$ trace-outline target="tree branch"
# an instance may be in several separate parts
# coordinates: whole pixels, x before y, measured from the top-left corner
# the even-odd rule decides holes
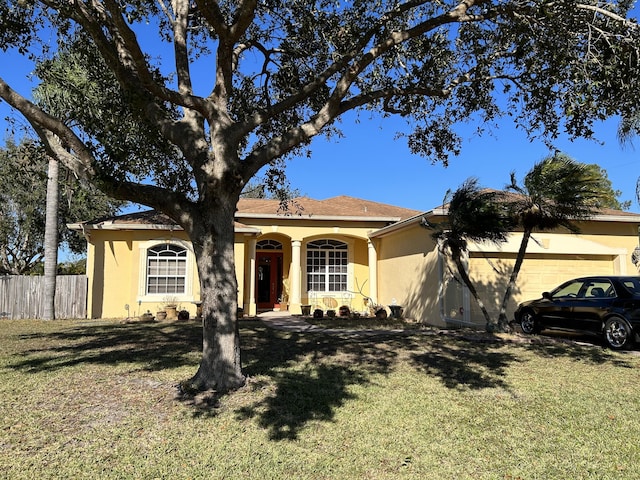
[[[244,0],[238,8],[234,22],[229,26],[223,24],[222,14],[218,10],[216,1],[212,4],[217,7],[212,10],[213,22],[220,27],[218,48],[216,55],[216,80],[214,88],[209,98],[216,107],[218,117],[228,119],[227,108],[229,97],[233,89],[233,74],[235,67],[235,45],[251,24],[255,16],[255,11],[257,4],[257,0]],[[232,124],[230,120],[225,120],[226,126]]]
[[[22,113],[38,133],[46,130],[57,136],[78,155],[71,158],[66,158],[62,161],[68,168],[76,173],[78,177],[87,180],[95,176],[95,171],[93,165],[93,156],[90,151],[71,129],[66,126],[63,122],[49,115],[30,101],[26,99],[15,91],[0,77],[0,98],[4,99],[7,103]]]
[[[595,5],[580,4],[576,4],[576,8],[595,12],[614,20],[629,28],[634,29],[638,29],[639,25],[638,24],[607,10]]]
[[[174,51],[179,93],[183,96],[191,96],[193,93],[188,46],[190,0],[173,0],[175,18],[172,22],[174,37]],[[181,135],[183,148],[183,153],[195,171],[199,170],[201,155],[194,153],[199,150],[208,149],[207,145],[197,145],[205,136],[204,117],[197,109],[184,109],[181,125],[188,127],[185,135]],[[191,145],[189,149],[185,148],[187,143]]]
[[[484,20],[482,16],[467,16],[468,9],[475,5],[482,4],[486,0],[465,0],[449,11],[420,23],[409,29],[401,31],[392,31],[386,39],[371,47],[367,52],[363,51],[372,39],[388,24],[409,10],[429,2],[421,0],[416,0],[403,3],[381,16],[378,22],[362,35],[352,48],[338,60],[331,64],[322,72],[315,76],[313,80],[302,87],[299,91],[274,105],[265,111],[257,112],[242,126],[241,134],[245,134],[253,130],[256,126],[266,122],[303,101],[320,88],[333,76],[340,72],[344,72],[338,81],[331,96],[324,108],[321,117],[325,117],[327,113],[333,120],[339,111],[339,106],[347,95],[354,80],[369,66],[378,58],[396,46],[426,33],[447,23],[455,23]],[[350,65],[348,64],[357,59],[361,58]],[[327,112],[334,110],[333,114]]]
[[[164,188],[124,181],[112,177],[95,169],[95,159],[92,153],[74,133],[60,121],[48,115],[33,103],[27,100],[9,87],[0,77],[0,97],[23,114],[33,127],[45,146],[49,154],[60,160],[63,164],[82,180],[96,184],[104,191],[115,198],[153,206],[157,208],[161,206],[170,211],[177,212],[177,205],[183,208],[190,204],[179,194]]]
[[[173,0],[174,10],[174,19],[168,18],[172,25],[174,37],[174,51],[179,92],[183,95],[189,95],[193,93],[192,87],[188,49],[188,39],[189,11],[190,7],[189,0]]]
[[[194,120],[188,116],[178,121],[168,116],[166,112],[159,104],[165,102],[184,107],[186,111],[193,110],[206,115],[208,108],[204,99],[187,93],[176,92],[156,82],[148,68],[145,56],[140,47],[134,32],[130,29],[123,17],[118,5],[113,0],[105,0],[106,10],[101,4],[94,2],[88,3],[82,2],[74,3],[74,9],[70,14],[89,34],[105,61],[123,89],[139,97],[139,92],[147,92],[149,96],[144,103],[144,112],[158,127],[165,136],[184,153],[190,152],[194,149],[187,141],[190,137],[184,135],[185,131],[192,131],[194,127]],[[61,9],[59,5],[53,3],[49,0],[43,0],[50,8]],[[110,33],[110,39],[105,33],[105,29]]]
[[[221,12],[217,1],[195,0],[195,3],[199,12],[211,26],[218,36],[228,35],[228,28],[224,16]]]
[[[248,156],[245,160],[245,166],[249,172],[256,172],[274,158],[283,154],[300,143],[305,143],[338,116],[346,111],[389,95],[389,91],[382,90],[372,93],[370,98],[363,94],[353,102],[343,102],[356,78],[378,58],[396,46],[445,24],[481,18],[467,16],[467,10],[477,3],[472,0],[463,0],[454,9],[420,23],[410,29],[399,31],[393,31],[383,40],[364,53],[363,50],[372,38],[389,22],[408,10],[426,2],[421,1],[412,1],[402,4],[381,17],[377,25],[368,30],[360,39],[350,53],[332,64],[313,81],[306,85],[297,93],[282,101],[269,111],[256,114],[244,127],[249,131],[257,125],[269,119],[305,99],[314,91],[324,85],[329,78],[340,71],[344,72],[337,82],[329,99],[313,118],[302,125],[294,128]],[[435,89],[423,90],[432,94],[443,95],[442,91]],[[349,66],[350,61],[360,58]]]
[[[105,193],[118,200],[124,200],[150,206],[159,210],[172,213],[172,217],[178,221],[181,217],[181,213],[192,206],[184,196],[171,190],[156,186],[127,181],[114,177],[104,172],[99,172],[90,180]],[[37,132],[45,145],[45,147],[50,154],[59,159],[66,165],[74,160],[75,156],[66,151],[60,141],[49,132],[36,128]]]

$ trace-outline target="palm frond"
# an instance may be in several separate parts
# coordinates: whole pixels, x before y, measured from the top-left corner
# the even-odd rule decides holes
[[[439,240],[453,250],[466,250],[467,240],[478,241],[489,241],[495,243],[500,243],[505,241],[511,229],[514,225],[509,214],[509,210],[501,192],[480,188],[477,178],[469,178],[450,196],[450,200],[447,205],[448,211],[447,221],[440,224],[431,225],[424,218],[423,225],[428,224],[433,229],[432,238]]]
[[[602,176],[597,174],[589,165],[580,163],[561,153],[544,159],[536,164],[524,178],[524,189],[526,193],[520,201],[513,202],[514,214],[520,218],[520,222],[525,229],[549,230],[563,226],[572,231],[578,231],[573,221],[587,219],[596,213],[603,195]]]

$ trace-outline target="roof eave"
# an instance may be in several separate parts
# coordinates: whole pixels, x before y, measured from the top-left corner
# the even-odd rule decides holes
[[[438,217],[446,216],[448,213],[448,209],[444,207],[438,207],[438,208],[427,211],[385,227],[384,227],[369,233],[369,238],[380,238],[387,235],[415,224],[421,222],[423,218]],[[574,221],[594,221],[609,222],[632,223],[640,223],[640,214],[625,214],[621,215],[611,214],[598,214],[586,219]]]
[[[266,219],[289,220],[310,220],[333,221],[348,221],[371,222],[397,222],[401,220],[401,217],[390,217],[352,216],[322,215],[302,215],[292,214],[293,215],[278,214],[243,213],[237,213],[235,217],[240,218]]]
[[[640,222],[640,214],[628,214],[624,215],[606,214],[599,214],[591,217],[585,220],[586,221],[593,220],[598,221],[613,222],[636,223]]]
[[[121,230],[163,230],[170,231],[183,230],[182,226],[176,225],[152,224],[144,224],[134,223],[128,224],[124,223],[120,224],[110,222],[99,224],[77,223],[66,224],[68,229],[81,232],[91,230],[114,230],[112,231]]]
[[[368,234],[369,238],[380,238],[418,223],[422,222],[423,218],[427,217],[443,216],[447,214],[447,210],[442,208],[438,208],[412,216],[409,218],[371,232]]]
[[[185,230],[181,226],[177,225],[149,224],[137,224],[133,223],[129,224],[117,224],[109,222],[104,224],[96,224],[74,223],[67,224],[68,229],[82,233],[93,230],[119,231],[128,230],[146,230],[169,231],[181,231]],[[252,227],[243,227],[235,228],[235,233],[256,234],[260,234],[262,230]]]

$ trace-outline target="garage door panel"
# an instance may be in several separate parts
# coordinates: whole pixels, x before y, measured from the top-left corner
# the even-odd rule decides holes
[[[578,277],[596,275],[611,275],[615,273],[613,259],[609,258],[591,259],[583,259],[575,257],[570,259],[557,259],[552,262],[544,259],[526,259],[524,263],[518,279],[519,300],[538,297],[544,291],[548,291],[567,280]]]

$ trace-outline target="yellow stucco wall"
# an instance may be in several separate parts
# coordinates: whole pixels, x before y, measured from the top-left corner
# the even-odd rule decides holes
[[[154,313],[163,307],[162,294],[153,299],[146,295],[141,295],[141,285],[144,281],[144,251],[155,242],[188,242],[185,232],[164,230],[105,230],[91,230],[88,248],[87,274],[89,278],[89,298],[88,313],[91,318],[120,318],[129,315],[136,316],[147,311]],[[296,240],[301,242],[300,254],[301,304],[313,303],[306,291],[306,243],[322,238],[343,241],[349,245],[349,273],[348,280],[349,296],[335,296],[339,305],[347,304],[352,310],[364,310],[364,296],[370,295],[367,237],[369,231],[382,227],[382,223],[335,222],[313,221],[297,218],[290,219],[283,217],[279,224],[274,224],[272,219],[257,219],[252,222],[244,221],[245,225],[258,229],[263,233],[258,236],[242,233],[236,234],[235,250],[236,274],[238,282],[238,304],[248,313],[250,309],[249,300],[251,273],[249,258],[251,240],[273,239],[282,243],[285,292],[291,288],[289,280],[292,267],[292,241]],[[199,285],[194,255],[189,251],[190,293],[177,298],[181,308],[188,310],[192,316],[197,312],[195,302],[200,299]],[[124,308],[129,304],[129,312]]]
[[[395,298],[396,304],[403,306],[405,317],[415,320],[436,325],[442,325],[438,295],[440,272],[436,244],[431,238],[428,230],[414,224],[408,228],[395,232],[376,241],[378,256],[378,303],[389,306]]]
[[[289,306],[292,313],[298,313],[301,304],[314,304],[318,299],[310,298],[306,290],[306,246],[308,242],[322,238],[343,241],[349,245],[348,297],[336,297],[338,305],[347,304],[353,311],[366,311],[364,298],[376,294],[370,290],[372,283],[377,283],[377,303],[388,306],[395,302],[403,307],[406,318],[435,325],[446,325],[445,318],[458,315],[478,325],[484,324],[484,320],[475,302],[464,296],[463,290],[451,283],[443,289],[441,280],[446,267],[440,257],[430,231],[414,223],[372,239],[378,262],[372,270],[369,264],[368,233],[383,227],[382,223],[309,219],[303,217],[291,216],[274,219],[242,219],[243,224],[260,231],[259,235],[243,233],[236,234],[235,255],[239,305],[249,314],[252,272],[249,260],[252,242],[267,239],[282,243],[284,292],[290,293],[293,268],[299,268],[301,303]],[[634,274],[638,271],[631,261],[631,254],[638,243],[636,223],[588,222],[581,225],[582,233],[579,237],[583,243],[574,245],[575,236],[568,233],[545,233],[546,243],[553,245],[551,249],[528,253],[508,308],[510,316],[519,301],[536,297],[565,280],[581,275],[623,273]],[[105,230],[91,230],[88,252],[87,273],[89,280],[89,314],[92,318],[105,317],[121,318],[128,315],[124,305],[129,305],[129,314],[133,316],[147,311],[156,312],[162,305],[162,299],[141,295],[141,284],[144,280],[144,250],[154,242],[174,241],[189,245],[186,235],[183,231],[155,230]],[[511,251],[473,251],[470,260],[470,274],[490,312],[496,315],[515,257],[513,246]],[[194,255],[189,253],[191,290],[179,299],[180,306],[194,315],[196,311],[195,301],[201,299]],[[293,244],[300,242],[300,266],[293,265]],[[560,251],[566,244],[581,251],[554,253],[554,248]],[[375,280],[369,277],[375,271]]]
[[[148,230],[93,230],[90,235],[88,254],[88,266],[89,296],[88,313],[91,318],[116,318],[139,315],[147,311],[154,313],[163,308],[165,295],[149,296],[143,295],[144,267],[141,255],[143,248],[154,243],[171,242],[187,242],[186,234],[180,231]],[[197,281],[197,271],[194,255],[190,251],[187,259],[191,290],[188,295],[177,296],[178,308],[188,310],[192,316],[196,311],[194,300],[199,299],[199,285]],[[129,312],[124,306],[129,304]]]
[[[395,298],[398,304],[403,305],[406,318],[439,326],[446,325],[445,317],[482,326],[485,322],[477,303],[453,281],[443,285],[440,281],[447,269],[446,260],[440,259],[430,231],[414,223],[400,230],[390,232],[375,240],[378,251],[378,281],[379,303],[387,305]],[[535,240],[530,240],[528,252],[507,308],[507,314],[510,319],[518,303],[527,299],[539,297],[543,291],[549,290],[566,280],[585,275],[610,274],[638,274],[630,256],[638,243],[637,223],[587,222],[580,225],[582,233],[578,236],[567,232],[545,233],[534,233],[533,237],[537,239],[544,237],[544,244],[551,253],[534,252]],[[509,252],[498,252],[495,247],[491,251],[471,252],[469,263],[470,276],[490,314],[496,317],[515,261],[517,249]],[[554,249],[563,253],[553,253]]]

